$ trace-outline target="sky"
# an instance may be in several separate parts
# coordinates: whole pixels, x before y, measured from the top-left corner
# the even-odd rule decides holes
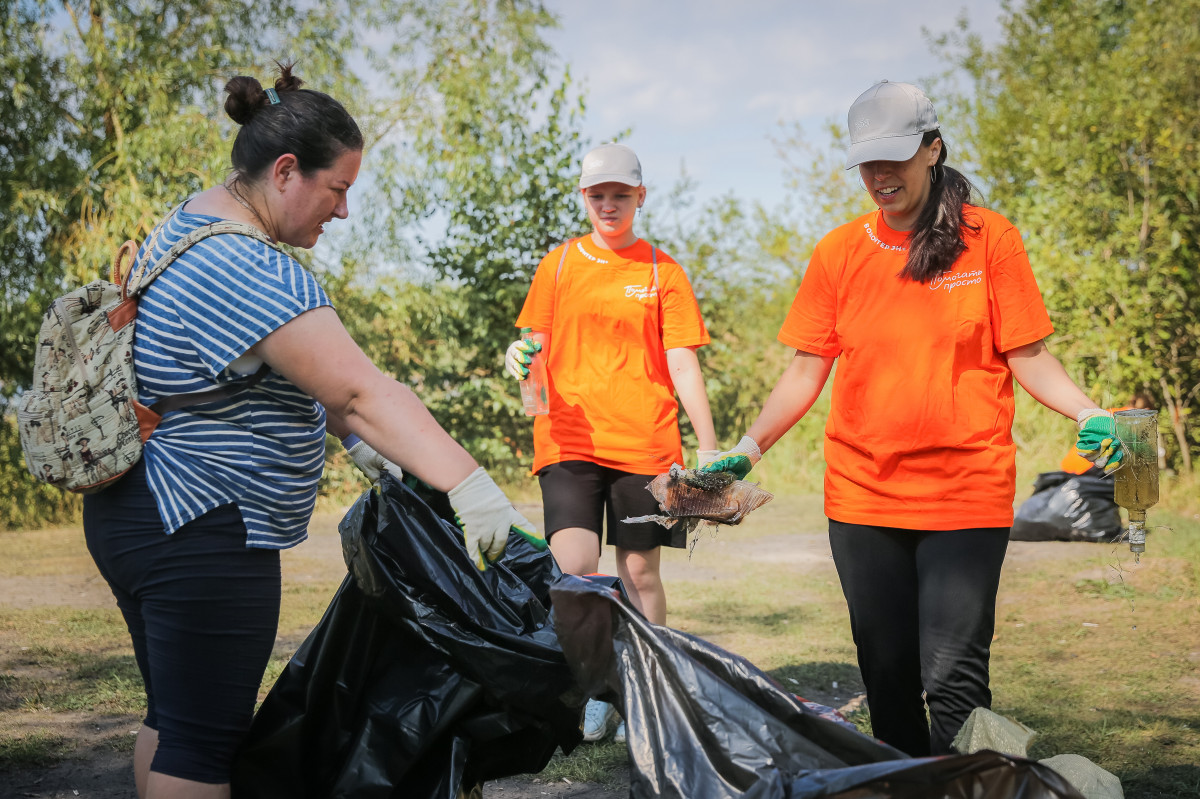
[[[781,161],[770,137],[782,134],[781,124],[800,124],[812,142],[824,145],[823,124],[834,119],[843,125],[848,107],[858,95],[880,79],[925,84],[948,66],[932,53],[923,29],[935,34],[953,30],[956,18],[965,13],[972,30],[990,44],[999,39],[1000,0],[714,0],[610,0],[604,3],[579,0],[546,0],[548,8],[560,17],[561,29],[549,31],[546,38],[569,66],[573,80],[586,91],[585,138],[598,144],[631,127],[632,135],[621,139],[638,153],[648,187],[666,191],[684,168],[697,184],[697,198],[702,200],[732,192],[743,199],[776,206],[786,194]]]

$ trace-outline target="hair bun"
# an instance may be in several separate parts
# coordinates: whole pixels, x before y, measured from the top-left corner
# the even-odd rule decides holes
[[[247,76],[238,76],[231,79],[226,85],[225,90],[229,94],[224,105],[226,112],[233,121],[240,125],[245,125],[254,117],[267,101],[267,96],[261,84],[257,79]]]
[[[277,62],[276,63],[280,70],[280,77],[275,81],[274,88],[279,92],[297,91],[305,82],[291,72],[295,62],[283,63]]]

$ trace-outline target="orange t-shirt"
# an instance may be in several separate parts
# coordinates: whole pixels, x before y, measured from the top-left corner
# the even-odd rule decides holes
[[[1003,352],[1046,338],[1053,330],[1018,232],[1004,217],[983,208],[967,208],[968,221],[983,223],[977,234],[965,230],[967,247],[950,272],[925,285],[897,277],[907,257],[907,234],[888,229],[878,210],[834,230],[818,243],[778,339],[800,351],[838,358],[825,440],[825,509],[827,517],[841,522],[913,529],[941,530],[1012,525],[1015,490],[1015,447],[1010,433],[1015,411],[1012,374]]]
[[[534,471],[561,461],[583,460],[637,474],[660,474],[682,458],[677,405],[666,359],[666,349],[704,345],[710,342],[692,288],[682,268],[661,250],[657,251],[658,286],[656,291],[651,246],[643,240],[616,252],[600,249],[586,236],[557,247],[541,260],[516,325],[551,334],[547,361],[550,413],[534,418]],[[558,273],[564,245],[570,247]]]

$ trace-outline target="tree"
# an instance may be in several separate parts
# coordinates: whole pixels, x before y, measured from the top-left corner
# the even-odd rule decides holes
[[[195,0],[170,4],[68,0],[60,5],[28,0],[0,0],[4,30],[3,73],[5,96],[13,98],[0,109],[0,198],[5,212],[0,234],[0,275],[5,313],[0,328],[0,379],[8,396],[30,379],[33,333],[47,298],[102,274],[120,242],[145,235],[166,210],[183,198],[218,179],[228,164],[227,140],[232,129],[220,106],[224,80],[239,72],[253,72],[266,80],[272,54],[303,59],[305,77],[336,95],[355,85],[345,66],[350,27],[340,19],[345,9],[235,0]]]
[[[1200,245],[1195,234],[1200,228],[1200,28],[1184,21],[1200,18],[1200,0],[1030,0],[1017,9],[1006,2],[1002,42],[987,48],[966,30],[939,43],[973,81],[974,97],[962,105],[970,111],[967,141],[992,203],[1020,227],[1058,333],[1056,342],[1065,361],[1092,389],[1094,398],[1106,404],[1126,403],[1137,391],[1157,397],[1166,410],[1181,469],[1191,472],[1193,455],[1200,446],[1200,431],[1188,424],[1200,414]]]
[[[442,425],[488,467],[514,475],[531,455],[532,425],[523,414],[514,381],[502,370],[503,351],[518,333],[513,326],[540,257],[578,229],[575,180],[583,145],[578,129],[583,102],[572,94],[569,75],[553,70],[541,30],[554,22],[539,2],[456,0],[423,8],[418,25],[395,29],[396,43],[381,69],[387,85],[399,87],[395,96],[381,99],[391,130],[373,156],[379,198],[361,224],[372,231],[375,264],[419,262],[426,272],[409,273],[412,284],[391,283],[398,303],[402,293],[419,292],[430,311],[423,317],[425,338],[413,344],[412,360],[394,356],[384,361],[396,374],[405,374]]]
[[[372,353],[420,393],[451,431],[486,459],[516,461],[529,425],[518,413],[514,389],[497,367],[536,258],[569,228],[570,180],[580,145],[573,127],[580,104],[569,100],[569,79],[553,76],[541,30],[554,22],[541,3],[524,0],[391,0],[368,4],[352,0],[320,4],[250,0],[194,0],[164,5],[140,0],[40,2],[36,0],[2,0],[4,90],[14,101],[0,106],[0,266],[4,315],[0,322],[0,387],[9,397],[31,379],[33,336],[49,297],[100,275],[120,241],[142,238],[173,204],[224,177],[233,126],[222,111],[224,81],[236,73],[270,78],[274,59],[295,60],[307,84],[343,100],[364,130],[370,157],[360,190],[365,214],[312,252],[295,253],[327,282],[344,321]],[[0,466],[0,477],[33,490],[16,455]],[[413,274],[443,278],[443,282],[412,280]],[[363,22],[377,35],[361,37]]]

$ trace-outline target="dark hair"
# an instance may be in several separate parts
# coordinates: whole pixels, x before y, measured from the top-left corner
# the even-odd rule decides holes
[[[256,78],[237,75],[226,84],[225,111],[241,127],[233,144],[231,160],[239,178],[253,183],[281,155],[290,153],[296,156],[301,173],[306,174],[329,167],[343,152],[363,149],[363,137],[355,121],[340,103],[324,93],[300,88],[304,82],[292,73],[293,65],[276,62],[281,72],[273,87],[278,100],[274,102]]]
[[[956,170],[943,165],[948,155],[948,149],[943,138],[937,163],[931,169],[931,192],[909,236],[909,250],[905,266],[898,276],[925,284],[950,270],[966,248],[964,228],[976,233],[981,227],[981,223],[965,221],[964,207],[971,204],[974,188],[968,179]],[[924,133],[921,146],[928,146],[941,137],[939,129]]]

